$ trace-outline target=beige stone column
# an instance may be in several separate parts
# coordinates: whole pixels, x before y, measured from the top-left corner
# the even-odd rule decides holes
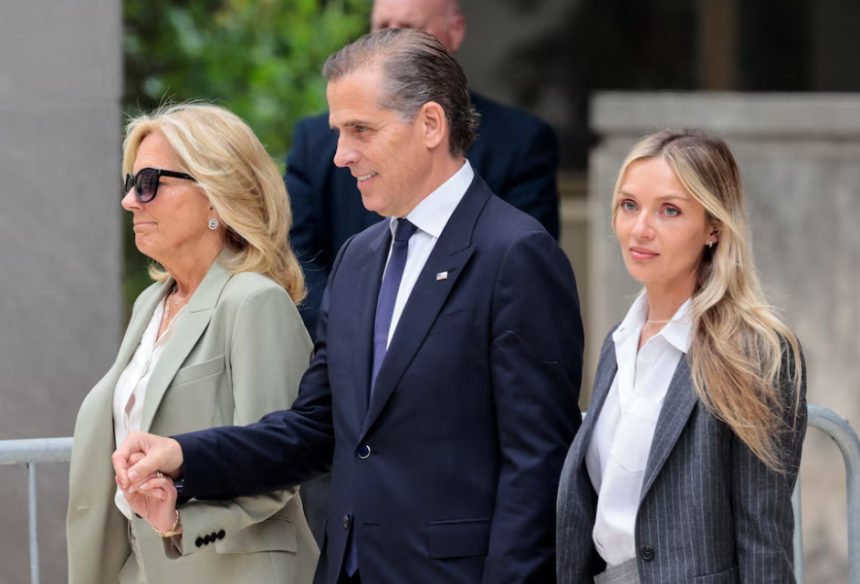
[[[70,436],[81,399],[112,364],[122,332],[120,201],[121,79],[121,3],[117,0],[15,0],[0,2],[0,439]],[[24,468],[0,467],[0,582],[29,583],[26,493],[27,476]],[[68,464],[39,467],[38,478],[42,583],[57,583],[66,581],[65,520],[67,502]]]

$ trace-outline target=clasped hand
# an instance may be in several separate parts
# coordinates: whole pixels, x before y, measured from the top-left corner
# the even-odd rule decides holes
[[[112,461],[116,475],[116,482],[134,512],[143,518],[151,525],[161,532],[170,532],[175,524],[177,492],[172,480],[181,473],[182,453],[178,443],[172,439],[139,432],[130,432],[128,436],[112,456]]]

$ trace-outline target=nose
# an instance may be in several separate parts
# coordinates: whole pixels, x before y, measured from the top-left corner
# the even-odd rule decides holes
[[[632,232],[633,236],[641,240],[649,240],[654,238],[654,232],[653,223],[651,214],[647,212],[640,212],[637,217]]]
[[[121,203],[123,208],[127,211],[132,211],[136,209],[141,209],[141,204],[137,199],[134,193],[134,187],[132,187],[126,194],[122,199]]]
[[[335,165],[342,168],[354,165],[359,159],[358,153],[355,148],[348,144],[347,141],[343,135],[341,135],[338,140],[337,150],[334,157],[334,161]]]

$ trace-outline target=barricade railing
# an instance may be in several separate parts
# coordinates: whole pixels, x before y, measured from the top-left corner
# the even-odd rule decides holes
[[[845,462],[847,490],[847,518],[848,526],[849,584],[860,584],[860,442],[856,433],[847,421],[833,411],[821,406],[810,404],[808,408],[808,427],[823,431],[832,438],[839,448]],[[800,491],[799,480],[793,496],[793,505],[795,512],[795,527],[794,542],[795,568],[797,583],[803,584],[805,579],[802,546]]]
[[[841,452],[846,466],[849,563],[849,584],[860,584],[860,439],[847,421],[825,407],[809,404],[808,409],[808,426],[823,431],[834,440]],[[36,464],[66,462],[71,460],[72,446],[72,437],[40,439],[0,441],[0,465],[25,465],[28,471],[28,511],[31,584],[39,584],[40,580],[37,520]],[[794,536],[795,568],[798,584],[804,584],[800,497],[799,481],[793,496],[793,505],[795,513],[795,532]]]
[[[21,440],[10,440],[0,441],[0,465],[12,465],[25,464],[28,472],[28,512],[31,584],[39,584],[40,580],[38,534],[37,524],[38,518],[36,480],[36,464],[48,463],[67,462],[71,459],[73,438],[66,438],[56,438]]]

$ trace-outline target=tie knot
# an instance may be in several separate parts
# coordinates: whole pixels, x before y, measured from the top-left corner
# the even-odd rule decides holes
[[[417,227],[408,220],[404,218],[400,218],[395,231],[394,240],[397,242],[408,242],[417,229]]]

